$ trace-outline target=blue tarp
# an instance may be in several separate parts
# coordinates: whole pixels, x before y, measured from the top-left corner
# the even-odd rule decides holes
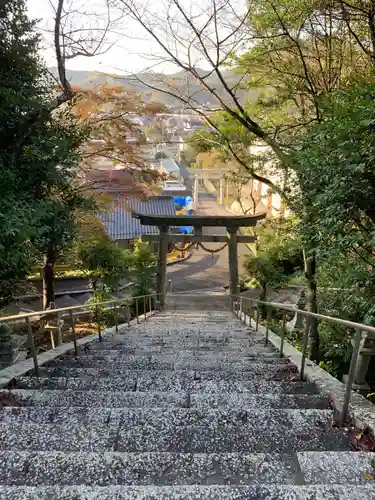
[[[179,196],[172,198],[174,199],[174,203],[182,208],[186,208],[192,205],[193,199],[191,196],[181,197],[183,196]],[[184,226],[180,227],[181,234],[193,234],[193,227],[189,226]],[[188,215],[192,216],[192,213],[188,211]]]
[[[193,226],[183,226],[181,229],[181,230],[183,233],[184,234],[193,234],[194,230]],[[187,214],[189,216],[193,216],[193,215],[192,211],[188,211]]]
[[[180,229],[182,234],[193,234],[193,226],[182,226]]]
[[[174,199],[174,203],[182,208],[184,208],[188,206],[192,201],[192,197],[190,196],[182,197],[184,196],[177,196],[172,199]]]

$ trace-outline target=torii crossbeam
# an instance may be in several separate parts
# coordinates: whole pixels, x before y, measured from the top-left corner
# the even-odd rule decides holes
[[[164,305],[166,282],[166,274],[168,245],[169,241],[194,241],[203,242],[212,241],[216,242],[221,241],[228,241],[229,255],[230,287],[231,294],[237,294],[238,290],[238,243],[253,242],[255,238],[252,236],[247,236],[237,235],[239,228],[255,226],[258,221],[265,218],[266,213],[262,213],[249,216],[168,216],[147,215],[145,214],[137,213],[133,216],[139,219],[142,225],[158,226],[159,230],[158,268],[156,289],[161,305]],[[191,236],[185,235],[169,235],[169,227],[190,226],[195,227],[195,234]],[[225,227],[230,238],[220,235],[202,235],[202,227]]]

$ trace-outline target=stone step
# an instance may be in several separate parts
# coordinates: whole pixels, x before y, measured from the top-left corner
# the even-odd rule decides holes
[[[235,350],[225,348],[207,349],[201,346],[197,347],[175,349],[161,346],[151,346],[146,349],[141,349],[130,347],[124,347],[121,349],[91,349],[84,351],[77,356],[71,353],[61,358],[54,360],[49,366],[60,364],[64,362],[73,360],[77,362],[81,359],[85,360],[90,358],[119,361],[121,359],[130,361],[137,360],[151,359],[156,362],[171,362],[182,358],[207,357],[209,356],[221,359],[230,359],[234,361],[240,361],[244,359],[251,361],[262,361],[271,363],[277,360],[279,362],[284,363],[287,358],[280,358],[276,350],[263,348],[259,349],[244,348]]]
[[[149,342],[143,342],[139,339],[135,341],[127,339],[122,343],[110,344],[112,343],[92,344],[87,348],[83,350],[81,354],[87,352],[102,352],[105,354],[113,354],[121,352],[127,354],[147,354],[150,352],[154,354],[168,353],[172,354],[182,350],[187,352],[198,350],[202,352],[211,352],[246,353],[250,354],[254,352],[267,355],[277,352],[271,345],[264,346],[264,341],[257,343],[248,340],[237,343],[230,343],[222,341],[218,342],[205,342],[192,338],[190,338],[185,341],[174,340],[170,341],[166,341],[163,339],[153,339]]]
[[[219,364],[209,360],[184,364],[183,361],[174,365],[172,370],[165,366],[160,369],[156,365],[152,370],[152,364],[132,369],[127,363],[112,363],[94,360],[86,365],[65,363],[55,367],[46,367],[41,370],[41,376],[64,377],[83,377],[87,376],[108,377],[121,377],[138,381],[137,386],[142,385],[150,378],[158,383],[157,379],[164,380],[169,384],[176,380],[191,380],[198,379],[202,381],[223,380],[233,384],[240,382],[259,379],[260,383],[275,380],[293,380],[299,377],[293,364],[274,364],[254,363],[242,364],[226,362]],[[161,392],[167,392],[163,388]]]
[[[141,353],[149,350],[157,352],[162,349],[168,352],[175,352],[181,349],[188,351],[195,350],[198,346],[200,350],[210,351],[208,350],[222,350],[230,352],[238,352],[249,349],[259,349],[266,352],[275,351],[271,345],[264,347],[264,339],[260,339],[255,342],[254,339],[244,339],[237,342],[224,339],[210,340],[204,341],[200,338],[188,337],[190,338],[177,339],[153,338],[146,341],[143,339],[132,339],[126,338],[122,341],[117,339],[116,343],[112,341],[92,344],[88,350],[101,351],[120,351],[132,353],[135,350]]]
[[[170,358],[161,356],[154,357],[138,356],[125,358],[123,361],[120,357],[115,361],[107,359],[107,369],[109,362],[116,367],[115,372],[126,370],[137,371],[141,370],[185,372],[186,371],[216,371],[221,370],[225,372],[251,371],[256,372],[260,365],[264,365],[264,372],[268,369],[274,371],[277,369],[294,371],[293,365],[288,358],[277,358],[249,357],[245,363],[222,360],[217,361],[206,356],[205,358],[193,358],[170,360]],[[41,373],[48,374],[60,374],[69,373],[70,370],[79,368],[86,369],[96,369],[101,372],[105,372],[105,360],[100,356],[92,355],[92,358],[68,357],[48,364],[41,368]],[[20,377],[15,383],[18,381],[24,382],[24,377]],[[30,372],[31,377],[34,372]]]
[[[218,312],[213,315],[209,316],[205,314],[200,314],[192,312],[188,315],[180,314],[165,314],[164,316],[159,314],[152,319],[155,324],[176,324],[179,329],[182,329],[191,326],[200,325],[205,324],[203,325],[213,326],[221,324],[225,324],[227,328],[231,326],[236,326],[237,328],[245,326],[237,319],[233,317]]]
[[[0,452],[0,469],[3,484],[8,485],[46,486],[84,484],[101,486],[120,485],[147,485],[151,484],[155,486],[176,485],[251,484],[255,482],[272,483],[277,479],[280,484],[292,484],[297,481],[299,472],[296,455],[265,454],[206,454],[150,453],[107,453],[103,454],[89,453],[38,452],[34,453]]]
[[[213,297],[209,295],[189,296],[171,296],[168,294],[166,298],[166,313],[174,311],[183,311],[184,313],[187,311],[211,312],[213,311],[221,313],[227,311],[229,312],[230,306],[229,296],[217,296]]]
[[[61,362],[50,363],[49,368],[54,368],[63,372],[71,368],[93,368],[103,372],[110,365],[113,375],[125,373],[132,377],[132,371],[143,371],[147,370],[159,372],[170,372],[182,370],[211,371],[215,372],[215,377],[222,378],[227,375],[221,375],[221,371],[227,373],[234,379],[260,376],[266,379],[277,379],[289,377],[293,377],[298,369],[291,363],[264,363],[262,359],[246,358],[237,358],[214,356],[202,355],[184,357],[182,352],[180,356],[161,356],[157,359],[145,357],[128,356],[123,358],[119,357],[113,358],[108,357],[84,356],[73,359],[66,359]]]
[[[13,391],[12,393],[21,406],[7,406],[0,409],[0,421],[4,423],[17,422],[20,418],[37,422],[57,422],[64,421],[70,418],[75,421],[107,421],[107,417],[111,414],[111,409],[116,409],[117,414],[126,411],[130,408],[161,407],[199,408],[200,410],[213,408],[233,410],[268,409],[276,408],[295,409],[330,409],[329,400],[320,395],[298,394],[293,395],[287,394],[220,394],[172,393],[93,391],[77,391],[66,389],[68,390],[47,390],[41,391],[27,390]]]
[[[102,390],[113,391],[166,392],[225,393],[270,393],[274,394],[285,393],[294,394],[317,393],[317,387],[313,384],[297,381],[287,381],[263,380],[259,378],[241,380],[241,376],[233,381],[229,376],[225,378],[225,372],[221,378],[212,376],[213,372],[195,374],[189,371],[174,372],[146,371],[135,371],[119,373],[112,376],[110,370],[100,372],[94,368],[69,368],[63,370],[43,368],[41,372],[49,377],[38,379],[29,376],[19,380],[18,388],[68,389],[81,390]],[[194,376],[201,377],[195,380]]]
[[[271,344],[264,346],[264,339],[258,339],[249,338],[236,341],[225,339],[212,339],[204,340],[197,336],[190,336],[186,338],[175,338],[156,337],[148,339],[132,338],[124,338],[122,342],[116,337],[116,342],[111,339],[107,341],[100,343],[91,344],[88,350],[101,351],[124,351],[134,349],[140,352],[147,350],[152,350],[157,351],[161,349],[168,351],[175,352],[181,349],[188,351],[198,349],[208,351],[240,352],[249,350],[259,349],[260,351],[269,352],[274,350]]]
[[[164,326],[157,328],[155,326],[148,328],[143,331],[133,330],[126,330],[126,332],[123,336],[124,343],[129,342],[146,344],[156,342],[168,342],[172,344],[175,342],[182,342],[195,341],[199,337],[200,341],[205,342],[215,342],[217,343],[224,342],[228,343],[230,341],[234,343],[250,342],[257,343],[264,342],[264,338],[259,335],[254,335],[250,332],[242,331],[242,334],[234,334],[232,329],[225,331],[225,329],[218,327],[218,329],[210,331],[202,328],[179,331],[173,328],[172,324],[169,330]]]
[[[228,453],[245,453],[263,452],[291,453],[297,451],[348,450],[349,443],[345,431],[331,428],[332,412],[328,410],[270,410],[230,411],[226,409],[172,408],[137,408],[127,410],[116,419],[109,419],[108,423],[92,425],[72,424],[68,420],[65,424],[22,422],[11,425],[0,423],[0,449],[16,451],[46,451],[103,452],[107,451],[130,452]]]
[[[194,333],[209,337],[217,336],[220,337],[229,337],[235,340],[247,338],[252,335],[260,336],[260,334],[255,334],[255,332],[244,325],[240,326],[228,323],[227,321],[206,323],[200,322],[193,324],[176,325],[176,320],[172,320],[169,322],[164,321],[162,322],[151,322],[147,324],[142,323],[142,324],[136,327],[132,327],[124,330],[124,335],[129,334],[133,335],[137,332],[142,335],[150,336],[151,333],[162,336],[171,337],[181,337],[187,334],[192,334]]]
[[[373,500],[375,496],[375,488],[373,484],[344,486],[339,484],[321,486],[273,485],[237,486],[167,486],[163,487],[147,486],[142,487],[126,486],[91,487],[87,486],[23,487],[2,487],[1,492],[1,500],[132,500],[261,500],[359,500]]]
[[[295,454],[231,453],[225,454],[135,453],[124,453],[110,452],[102,453],[26,452],[0,451],[1,484],[12,486],[44,486],[84,484],[95,486],[126,485],[141,486],[151,484],[155,486],[174,485],[234,485],[277,484],[282,485],[299,484],[303,476],[305,485],[330,484],[335,481],[348,485],[368,482],[363,476],[363,471],[372,471],[371,462],[375,455],[371,453],[341,452],[302,452]],[[327,466],[334,467],[335,478],[328,471]]]
[[[101,454],[94,453],[34,452],[30,453],[24,452],[0,451],[0,466],[2,485],[17,486],[44,486],[84,484],[95,486],[126,485],[141,486],[151,484],[155,486],[174,485],[235,485],[276,484],[280,485],[299,484],[303,476],[305,485],[332,484],[336,481],[346,485],[365,484],[369,481],[363,477],[363,471],[372,471],[371,462],[375,453],[339,452],[302,452],[295,454],[264,453],[246,454],[231,453],[227,454],[130,453],[109,452]],[[332,477],[332,466],[336,476]]]
[[[141,324],[132,326],[124,329],[124,335],[128,333],[134,334],[135,333],[150,335],[150,331],[160,335],[172,335],[179,336],[189,332],[197,332],[208,335],[228,335],[232,338],[243,338],[247,335],[255,334],[255,329],[237,321],[231,322],[226,318],[217,318],[211,321],[202,321],[188,322],[174,317],[169,320],[159,320],[156,315],[148,322],[142,322]]]
[[[152,322],[159,325],[166,324],[175,324],[178,329],[182,329],[190,326],[203,325],[214,328],[217,325],[224,325],[226,329],[233,327],[240,329],[247,328],[244,324],[234,317],[229,316],[225,314],[217,313],[209,316],[204,314],[201,315],[192,313],[188,315],[179,314],[161,315],[159,314],[153,317]],[[140,326],[144,326],[143,322]]]

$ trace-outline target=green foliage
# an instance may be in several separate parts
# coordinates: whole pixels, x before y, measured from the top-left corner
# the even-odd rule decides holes
[[[12,330],[11,326],[3,323],[4,324],[0,324],[0,338],[7,340],[10,339],[11,333],[12,335]]]
[[[370,324],[375,324],[374,310],[373,305],[373,293],[374,287],[373,278],[373,274],[354,252],[346,254],[342,253],[336,257],[321,259],[317,274],[318,298],[320,309],[323,313],[341,317],[348,320],[362,322]]]
[[[52,91],[52,84],[45,69],[38,56],[39,38],[34,29],[34,23],[28,20],[24,0],[9,0],[0,9],[0,132],[2,143],[0,154],[0,164],[2,179],[0,191],[0,300],[3,304],[10,300],[15,283],[25,275],[40,254],[48,252],[55,255],[72,240],[75,230],[74,215],[78,207],[87,208],[88,199],[77,189],[75,182],[79,169],[80,156],[79,149],[88,131],[77,124],[67,104],[59,109]]]
[[[198,153],[211,151],[214,147],[214,145],[211,141],[212,136],[212,132],[209,130],[201,130],[193,133],[190,137],[188,143],[191,148]]]
[[[146,242],[142,242],[142,240],[137,240],[134,245],[134,248],[132,254],[132,263],[130,271],[130,275],[135,283],[135,285],[132,289],[132,294],[134,297],[148,294],[155,290],[156,268],[157,260],[155,255],[152,251],[150,245]]]
[[[267,285],[276,288],[286,284],[290,278],[298,270],[303,269],[303,256],[301,244],[297,230],[298,226],[298,222],[293,216],[285,219],[283,218],[266,220],[264,223],[256,227],[257,242],[256,255],[249,258],[246,264],[246,268],[250,276],[254,277],[263,285]]]
[[[99,294],[103,293],[105,295],[107,290],[114,290],[118,285],[120,280],[129,276],[129,270],[132,265],[133,257],[130,252],[121,248],[109,238],[100,222],[95,219],[88,219],[86,216],[81,223],[81,230],[74,244],[72,251],[72,259],[75,265],[84,271],[87,276],[91,279],[94,289]],[[98,301],[106,300],[104,297],[96,296]],[[100,290],[98,287],[99,283],[101,286]]]
[[[367,264],[372,265],[372,250],[374,242],[375,202],[375,178],[374,174],[375,154],[375,137],[374,133],[375,115],[374,98],[375,86],[372,82],[354,86],[351,90],[334,92],[324,98],[325,119],[321,122],[312,125],[298,143],[298,150],[291,156],[291,164],[297,175],[300,192],[298,207],[304,222],[303,230],[306,238],[322,254],[330,256],[342,253],[354,253]]]
[[[115,289],[121,278],[126,278],[135,283],[131,290],[132,297],[136,297],[150,294],[155,289],[156,263],[156,256],[152,252],[149,244],[140,240],[134,242],[133,250],[124,250],[102,235],[97,238],[92,237],[91,241],[81,247],[77,254],[81,256],[81,265],[87,269],[87,273],[95,284],[95,292],[89,300],[88,304],[110,300],[111,296],[110,291]],[[115,324],[115,312],[99,306],[100,321],[103,326]],[[138,313],[143,314],[144,304],[141,300],[138,305]],[[135,313],[135,308],[134,304],[128,311]],[[92,307],[95,316],[99,308]],[[101,289],[97,286],[99,282],[103,285]],[[148,310],[149,303],[147,299],[146,310]]]
[[[375,140],[373,129],[375,117],[374,106],[374,84],[369,82],[353,85],[350,90],[333,92],[321,98],[325,117],[323,121],[311,125],[297,143],[296,151],[292,154],[290,164],[296,173],[297,183],[295,208],[301,219],[300,233],[303,242],[315,250],[318,264],[317,277],[319,311],[353,321],[375,324],[373,301],[375,289],[375,277],[373,252],[375,228],[375,178],[374,174]],[[322,357],[332,361],[334,370],[341,370],[340,360],[348,351],[348,334],[345,329],[326,325],[319,327]]]

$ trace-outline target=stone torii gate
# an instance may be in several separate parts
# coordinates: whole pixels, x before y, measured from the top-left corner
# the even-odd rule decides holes
[[[199,196],[199,181],[207,179],[208,180],[219,180],[219,190],[218,203],[223,205],[224,201],[224,180],[228,174],[232,171],[230,168],[214,169],[210,169],[188,168],[188,173],[194,177],[193,190],[193,197],[195,209],[197,207]]]
[[[266,215],[265,213],[257,214],[250,216],[158,216],[142,214],[138,213],[133,216],[139,219],[142,225],[158,226],[159,230],[159,235],[151,235],[144,238],[149,241],[154,241],[158,239],[159,243],[158,254],[158,266],[156,290],[161,304],[163,307],[165,298],[168,243],[185,242],[183,243],[198,242],[228,242],[229,257],[230,291],[232,295],[238,293],[238,243],[249,243],[255,241],[255,237],[238,234],[239,227],[248,227],[255,226],[258,221],[263,219]],[[195,234],[191,235],[177,234],[169,234],[169,227],[193,226]],[[222,227],[226,228],[228,235],[206,235],[202,234],[203,227]]]

